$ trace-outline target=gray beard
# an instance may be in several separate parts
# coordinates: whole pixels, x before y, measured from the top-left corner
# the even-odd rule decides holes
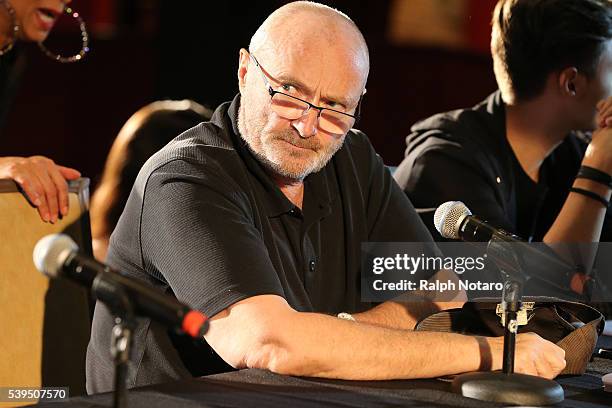
[[[245,141],[250,151],[263,166],[269,171],[284,178],[298,181],[302,181],[310,174],[315,173],[323,169],[337,151],[342,147],[345,136],[336,144],[331,145],[326,150],[315,138],[303,139],[295,131],[289,130],[285,132],[280,132],[274,135],[274,140],[284,140],[296,146],[313,150],[318,153],[317,158],[310,163],[299,170],[289,168],[282,163],[273,161],[264,154],[264,149],[263,142],[260,141],[260,149],[257,148],[254,138],[247,128],[245,106],[241,104],[239,108],[238,117],[238,128],[240,133],[240,137]]]

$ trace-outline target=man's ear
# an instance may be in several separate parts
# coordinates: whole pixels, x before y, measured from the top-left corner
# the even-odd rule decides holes
[[[586,88],[586,80],[585,76],[579,73],[577,67],[569,67],[560,71],[558,79],[558,84],[560,92],[565,95],[572,97],[581,96]]]
[[[249,63],[250,59],[249,57],[249,53],[246,49],[242,48],[239,52],[239,61],[237,74],[239,83],[239,89],[241,93],[246,85],[246,77]]]

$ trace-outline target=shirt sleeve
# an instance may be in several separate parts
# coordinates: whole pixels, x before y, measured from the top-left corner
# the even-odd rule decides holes
[[[160,274],[159,278],[167,282],[177,299],[212,316],[236,302],[249,297],[265,294],[285,295],[269,256],[246,193],[222,170],[213,166],[176,160],[154,171],[148,179],[143,199],[141,226],[142,263],[145,269]]]
[[[407,157],[398,168],[394,176],[400,185],[419,211],[425,223],[437,240],[442,239],[433,224],[433,215],[437,207],[447,201],[461,201],[470,209],[472,213],[496,227],[513,232],[513,225],[496,194],[496,189],[485,176],[488,172],[484,169],[478,169],[473,166],[479,160],[465,150],[453,145],[446,145],[408,153]]]

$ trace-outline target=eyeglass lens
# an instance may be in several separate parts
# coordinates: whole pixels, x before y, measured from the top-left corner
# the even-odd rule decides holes
[[[286,119],[293,120],[298,119],[303,116],[309,105],[299,100],[280,93],[275,93],[272,98],[272,109],[280,116]],[[329,133],[338,135],[345,134],[354,124],[355,120],[351,117],[338,112],[335,112],[324,108],[319,115],[319,128]]]

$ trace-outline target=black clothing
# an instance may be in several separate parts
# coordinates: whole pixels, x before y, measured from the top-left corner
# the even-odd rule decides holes
[[[4,55],[0,56],[0,137],[2,134],[2,129],[4,125],[14,97],[17,89],[17,85],[25,67],[25,54],[17,49],[20,46],[16,45],[13,49]]]
[[[183,133],[150,159],[141,170],[124,211],[112,236],[107,261],[114,268],[173,294],[180,300],[210,316],[245,298],[265,294],[281,295],[295,310],[330,313],[363,311],[371,305],[360,302],[360,244],[366,241],[392,242],[399,241],[427,242],[432,252],[437,251],[430,235],[403,192],[399,188],[363,133],[353,130],[347,135],[344,145],[321,171],[306,177],[302,212],[287,199],[245,145],[237,130],[237,114],[240,99],[237,95],[233,102],[221,105],[210,120]],[[164,329],[144,319],[136,330],[128,386],[142,385],[231,369],[206,344],[171,336]],[[88,392],[106,391],[112,388],[112,364],[108,353],[112,320],[106,307],[97,303],[88,354]]]
[[[354,408],[377,407],[418,407],[441,408],[459,407],[467,408],[501,407],[501,404],[485,402],[465,397],[453,391],[450,382],[437,379],[357,381],[300,377],[277,374],[262,369],[249,369],[236,372],[225,373],[194,380],[187,380],[152,386],[136,390],[129,395],[129,408],[235,408],[256,407],[260,408],[279,407],[321,408],[328,407]],[[554,406],[561,408],[610,408],[610,394],[602,389],[602,376],[612,372],[612,360],[596,357],[588,364],[586,373],[582,376],[566,375],[557,377],[556,381],[562,386],[565,393],[565,401]],[[112,403],[111,395],[101,394],[87,397],[70,397],[59,405],[57,401],[41,400],[35,405],[39,408],[87,408],[110,407]],[[597,348],[612,348],[612,336],[600,336]]]
[[[505,119],[505,107],[499,90],[474,107],[438,114],[414,125],[407,139],[406,157],[393,175],[417,209],[432,209],[420,213],[436,239],[443,240],[433,226],[433,209],[446,201],[462,200],[473,214],[497,227],[505,229],[528,240],[541,241],[561,210],[577,173],[588,143],[587,135],[576,132],[569,134],[563,141],[545,160],[540,170],[539,181],[535,182],[524,172],[506,138]],[[600,241],[606,241],[612,238],[612,223],[608,212]]]

